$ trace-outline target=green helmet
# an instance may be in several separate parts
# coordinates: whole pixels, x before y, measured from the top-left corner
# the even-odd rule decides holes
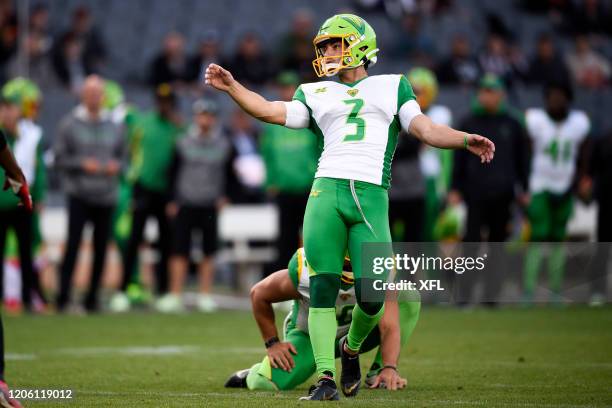
[[[408,72],[407,77],[414,90],[417,97],[417,101],[422,109],[425,110],[433,103],[437,96],[438,90],[438,83],[435,74],[427,68],[415,67]]]
[[[122,103],[124,102],[124,93],[121,87],[117,82],[110,80],[105,80],[104,85],[104,89],[103,104],[104,108],[110,110],[114,109]]]
[[[40,89],[33,81],[22,77],[16,77],[5,84],[2,88],[2,97],[20,106],[22,110],[22,116],[29,118],[34,118],[38,112],[38,109],[42,96]]]
[[[376,35],[373,29],[365,20],[358,16],[350,14],[339,14],[333,16],[325,21],[319,30],[313,41],[315,49],[316,57],[313,61],[313,65],[315,72],[318,77],[327,76],[333,76],[343,69],[359,67],[367,62],[370,64],[376,63],[378,50],[376,43]],[[336,56],[325,56],[322,45],[328,41],[335,39],[341,39],[342,50],[341,59]]]

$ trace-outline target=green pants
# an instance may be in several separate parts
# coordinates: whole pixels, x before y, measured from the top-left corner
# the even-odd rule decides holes
[[[294,356],[295,367],[290,372],[277,368],[272,368],[267,355],[263,360],[252,367],[247,379],[248,388],[252,390],[291,390],[308,380],[316,371],[315,362],[311,340],[308,334],[298,329],[294,328],[288,330],[284,340],[293,344],[297,352]],[[410,302],[399,302],[399,320],[401,335],[401,345],[404,346],[408,341],[418,321],[420,313],[420,300]],[[374,349],[380,345],[381,340],[379,331],[377,326],[370,333],[361,346],[360,353],[365,353]],[[371,366],[379,369],[383,366],[380,347]],[[339,343],[335,341],[335,357],[339,358]]]
[[[553,299],[560,294],[563,282],[565,259],[565,252],[562,242],[566,236],[566,227],[573,209],[573,201],[571,195],[557,195],[546,192],[533,194],[528,211],[531,228],[531,243],[527,251],[525,260],[523,281],[524,291],[524,300],[530,302],[533,298],[538,281],[539,270],[543,259],[543,246],[548,247],[549,256],[548,263],[549,285]]]
[[[341,179],[317,178],[313,183],[304,218],[304,245],[307,256],[310,275],[327,274],[341,275],[347,248],[356,280],[362,277],[361,245],[366,242],[391,242],[388,215],[388,192],[384,187],[368,183]]]
[[[571,195],[557,195],[546,192],[542,192],[533,195],[528,209],[528,213],[531,226],[531,241],[546,241],[557,242],[565,239],[567,224],[572,213],[573,205],[573,201]]]

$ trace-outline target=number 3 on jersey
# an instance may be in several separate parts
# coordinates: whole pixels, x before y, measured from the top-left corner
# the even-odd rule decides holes
[[[344,142],[355,141],[359,141],[363,139],[365,135],[365,120],[358,116],[360,111],[364,105],[364,101],[361,99],[351,99],[347,100],[342,101],[348,105],[353,105],[352,109],[347,118],[346,121],[347,124],[356,124],[356,129],[355,133],[352,133],[345,136],[343,140]]]

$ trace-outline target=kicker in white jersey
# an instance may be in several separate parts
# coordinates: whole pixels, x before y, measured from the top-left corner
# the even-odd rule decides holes
[[[367,77],[353,84],[346,84],[330,81],[303,84],[297,90],[293,101],[287,104],[287,126],[296,128],[309,127],[323,139],[323,150],[315,177],[325,177],[363,181],[389,188],[390,170],[400,128],[408,129],[412,119],[421,113],[413,91],[407,79],[402,75],[379,75]]]

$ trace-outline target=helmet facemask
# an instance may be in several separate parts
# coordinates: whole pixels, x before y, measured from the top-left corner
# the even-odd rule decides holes
[[[316,58],[313,62],[313,67],[317,76],[321,77],[325,76],[329,77],[335,75],[343,69],[351,68],[355,68],[364,64],[365,62],[363,51],[359,50],[359,45],[363,38],[353,34],[344,34],[342,35],[320,35],[316,37],[313,42],[316,54]],[[340,41],[341,47],[341,54],[333,56],[325,56],[325,45],[332,41]]]

